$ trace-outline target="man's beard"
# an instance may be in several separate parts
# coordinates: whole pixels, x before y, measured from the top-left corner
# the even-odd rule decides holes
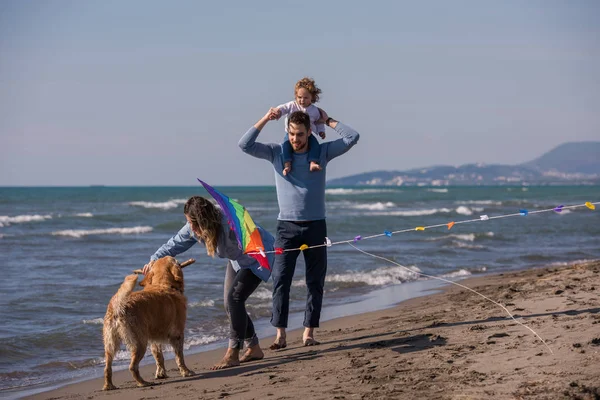
[[[302,143],[304,144],[292,144],[292,149],[293,147],[294,151],[301,151],[306,149],[307,147],[307,143]]]

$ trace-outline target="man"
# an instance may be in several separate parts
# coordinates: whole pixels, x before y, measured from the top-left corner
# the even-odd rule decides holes
[[[269,121],[277,119],[277,110],[271,109],[239,141],[240,148],[247,154],[267,160],[272,163],[274,169],[279,210],[275,248],[296,249],[304,244],[311,246],[324,244],[327,235],[325,217],[325,188],[327,163],[346,152],[358,142],[359,134],[349,127],[331,118],[321,109],[322,120],[325,124],[339,133],[342,138],[321,145],[320,171],[310,171],[308,156],[308,139],[311,134],[309,116],[301,111],[290,114],[288,121],[288,138],[293,150],[293,170],[285,176],[282,172],[284,168],[281,145],[272,143],[264,144],[256,141],[259,134]],[[324,285],[327,267],[327,250],[325,246],[303,250],[306,267],[307,302],[305,311],[303,341],[305,346],[319,345],[314,336],[314,328],[319,327]],[[288,322],[289,304],[289,295],[297,259],[300,250],[284,252],[276,255],[272,272],[273,282],[273,307],[271,324],[278,329],[276,339],[270,349],[286,348],[286,330]]]

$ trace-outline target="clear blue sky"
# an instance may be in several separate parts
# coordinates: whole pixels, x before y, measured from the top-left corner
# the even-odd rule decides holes
[[[236,145],[241,135],[271,107],[293,99],[293,83],[303,76],[312,76],[324,92],[319,106],[362,133],[358,146],[328,166],[328,178],[381,169],[397,170],[443,164],[457,165],[473,162],[512,164],[528,161],[567,141],[600,140],[600,1],[320,1],[316,2],[212,1],[80,1],[4,0],[0,2],[0,185],[195,185],[197,176],[215,185],[274,184],[272,166],[242,153]],[[280,142],[283,136],[283,120],[269,125],[258,138],[265,142]]]

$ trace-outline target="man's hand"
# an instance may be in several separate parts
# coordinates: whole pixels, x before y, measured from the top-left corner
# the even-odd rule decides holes
[[[277,116],[278,110],[274,108],[270,108],[268,112],[253,126],[260,131],[261,130],[262,130],[267,123],[272,120],[276,120],[278,118]]]
[[[150,271],[151,270],[153,265],[155,261],[151,261],[145,265],[144,266],[142,270],[144,275],[147,275]]]
[[[331,119],[329,124],[327,125],[327,122],[326,122],[329,118],[328,114],[322,109],[320,107],[319,109],[321,117],[316,123],[320,123],[325,124],[328,126],[333,129],[337,126],[337,120]],[[324,135],[320,137],[322,137],[324,140],[325,136]],[[321,133],[318,134],[321,135]]]
[[[273,118],[274,116],[274,119],[279,120],[281,116],[281,110],[277,108],[272,108],[274,107],[270,108],[270,111],[272,115]]]

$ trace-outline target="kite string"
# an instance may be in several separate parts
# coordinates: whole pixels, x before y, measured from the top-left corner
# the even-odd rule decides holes
[[[354,239],[308,246],[290,249],[280,249],[280,251],[285,252],[303,250],[322,247],[329,247],[340,244],[350,244],[357,241],[358,237]],[[514,213],[488,217],[484,218],[479,218],[453,222],[453,225],[463,224],[477,222],[481,222],[489,220],[507,218],[507,217],[524,216],[521,212],[517,213]],[[417,230],[416,228],[409,228],[405,229],[362,237],[358,240],[365,240],[385,236],[391,236],[392,234],[409,232]],[[598,205],[600,202],[588,202],[590,203],[576,205],[562,206],[561,210],[585,207],[589,208],[588,204],[593,205]],[[529,214],[535,214],[553,211],[557,212],[556,207],[554,208],[531,211],[526,212]],[[448,226],[448,222],[447,223],[439,224],[420,227],[422,230]],[[266,251],[262,250],[264,254],[273,253],[277,253],[277,250]],[[250,252],[246,254],[261,254],[258,252]]]
[[[549,346],[540,335],[531,328],[525,324],[517,320],[510,312],[505,306],[474,290],[464,285],[452,281],[447,279],[430,275],[420,272],[415,271],[396,262],[381,256],[376,255],[365,251],[357,247],[351,243],[347,243],[352,247],[360,252],[367,255],[387,261],[395,265],[405,269],[410,272],[423,276],[443,281],[460,287],[474,293],[483,298],[502,308],[508,315],[512,320],[521,325],[533,333],[536,337],[540,339],[545,346],[547,347],[551,354],[554,354],[552,350]]]

